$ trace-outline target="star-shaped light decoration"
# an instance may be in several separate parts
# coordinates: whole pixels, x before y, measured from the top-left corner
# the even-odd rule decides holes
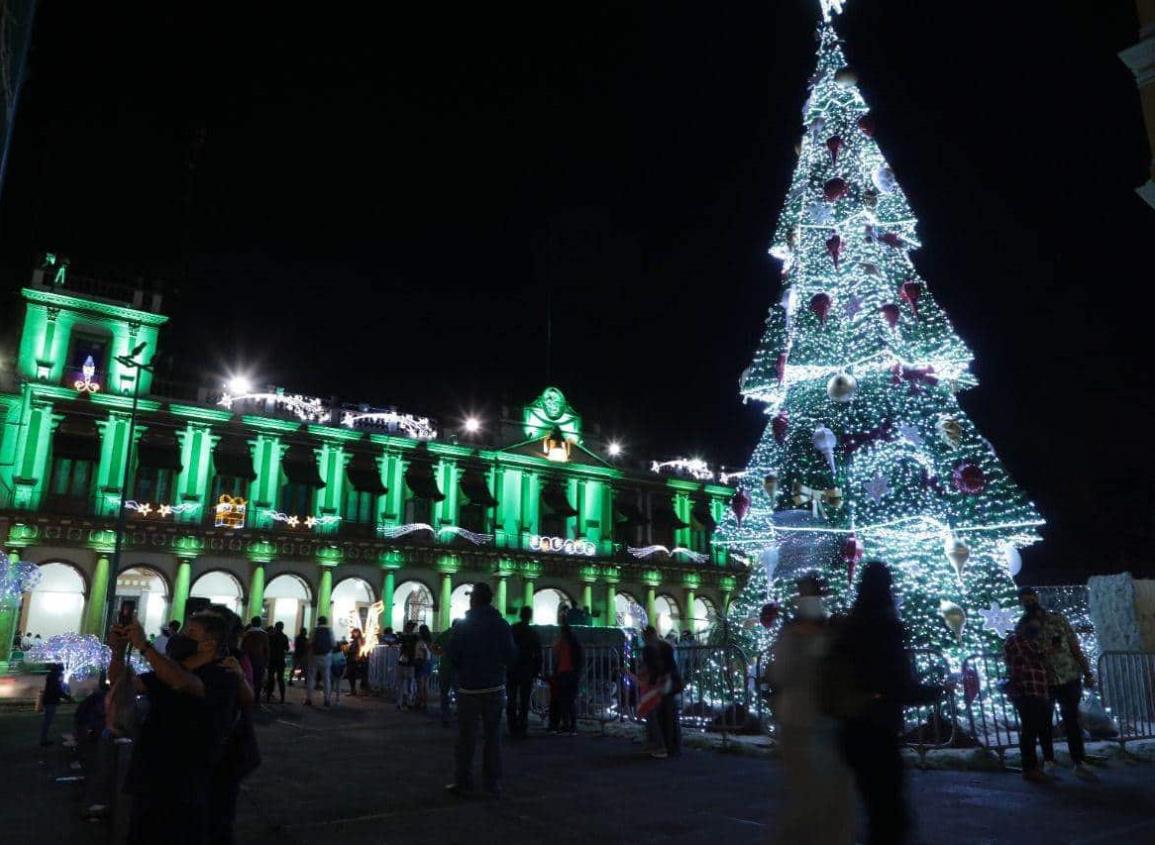
[[[164,517],[170,516],[173,512],[172,506],[165,504],[161,504],[158,508],[158,512],[159,516]]]
[[[979,609],[979,614],[983,619],[985,627],[1004,639],[1014,628],[1020,612],[1018,608],[1001,608],[996,601],[992,601],[988,609]]]
[[[862,309],[863,303],[863,298],[855,294],[851,294],[843,305],[844,312],[847,318],[852,318]]]
[[[924,444],[924,439],[917,427],[911,423],[905,422],[900,422],[897,426],[898,433],[907,441],[916,446],[920,446]]]
[[[310,528],[314,527],[317,523],[316,517],[312,516],[308,516],[304,521],[305,527]]]
[[[868,481],[864,483],[864,489],[874,502],[878,503],[889,493],[890,489],[888,481],[877,470],[874,477]]]
[[[143,516],[147,516],[152,513],[153,508],[151,504],[146,502],[141,504],[140,505],[137,510]]]
[[[814,201],[808,207],[808,213],[812,222],[819,225],[824,225],[830,222],[833,218],[833,212],[829,206],[825,203],[820,201]]]
[[[298,526],[300,521],[296,514],[288,517],[286,521],[289,526],[294,528]]]

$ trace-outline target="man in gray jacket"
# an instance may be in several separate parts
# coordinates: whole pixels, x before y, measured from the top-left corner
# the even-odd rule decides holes
[[[455,629],[447,650],[457,680],[458,734],[455,752],[455,781],[446,788],[452,794],[465,795],[472,787],[472,760],[477,737],[477,724],[481,721],[483,736],[482,778],[484,791],[492,797],[501,797],[501,759],[500,737],[502,717],[505,707],[506,670],[513,663],[516,653],[510,625],[492,605],[492,590],[488,584],[479,582],[473,585],[470,596],[470,608],[464,620]]]

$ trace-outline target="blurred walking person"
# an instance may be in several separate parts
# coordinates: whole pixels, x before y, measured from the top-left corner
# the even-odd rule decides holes
[[[309,655],[309,640],[307,628],[302,627],[293,642],[293,665],[289,675],[288,685],[292,687],[294,678],[298,676],[304,681],[307,676],[307,666]]]
[[[317,674],[321,674],[323,690],[323,703],[325,707],[331,706],[331,681],[332,651],[336,644],[326,616],[319,616],[309,644],[310,655],[305,681],[305,706],[312,706],[312,697]]]
[[[60,663],[52,663],[47,666],[49,670],[41,696],[40,703],[43,713],[40,734],[40,746],[48,746],[53,743],[49,738],[52,723],[61,700],[72,700],[63,682],[64,665]]]
[[[553,647],[554,665],[554,672],[550,680],[551,699],[549,733],[577,734],[576,713],[576,700],[578,692],[583,661],[583,649],[567,620],[564,616],[558,638]]]
[[[900,845],[907,841],[910,826],[905,794],[904,766],[899,745],[903,706],[937,701],[942,688],[918,687],[905,646],[905,633],[895,607],[890,569],[880,561],[871,561],[864,566],[854,604],[839,632],[824,671],[826,688],[821,691],[824,710],[842,717],[841,747],[866,807],[868,822],[867,845]]]
[[[264,686],[264,677],[268,667],[270,658],[269,637],[262,625],[262,619],[258,616],[253,616],[241,639],[240,647],[248,658],[252,669],[252,687],[258,696],[257,703],[259,707],[259,692]]]
[[[450,700],[456,689],[456,676],[452,661],[448,653],[448,647],[461,620],[454,620],[449,628],[439,634],[436,638],[433,645],[434,654],[438,657],[438,665],[440,708],[440,716],[442,725],[448,728],[450,715],[451,704]]]
[[[774,645],[772,661],[767,672],[786,777],[786,796],[780,811],[774,841],[783,845],[806,842],[816,845],[848,845],[854,841],[854,806],[851,774],[842,758],[839,746],[839,722],[822,712],[819,705],[820,676],[833,638],[826,612],[814,582],[801,582],[793,620],[786,624]]]
[[[433,670],[433,652],[431,631],[427,625],[423,624],[419,627],[414,650],[414,672],[416,689],[415,698],[415,709],[426,710],[428,703],[428,691],[430,678]]]
[[[645,674],[643,700],[645,707],[640,707],[648,712],[649,740],[652,749],[651,756],[659,759],[679,755],[681,750],[681,735],[678,710],[678,696],[684,687],[675,656],[674,649],[666,639],[660,638],[654,625],[647,625],[643,630],[642,670]]]

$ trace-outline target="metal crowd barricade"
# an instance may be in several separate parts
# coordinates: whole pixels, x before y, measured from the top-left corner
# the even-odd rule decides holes
[[[583,658],[575,707],[577,719],[581,721],[596,721],[603,727],[608,722],[621,719],[623,711],[623,662],[620,650],[610,646],[582,645]],[[531,697],[530,708],[544,724],[548,722],[551,690],[549,680],[556,672],[553,649],[546,649],[543,653],[542,674],[535,682]]]
[[[954,692],[945,689],[936,702],[924,705],[905,707],[903,712],[902,740],[905,746],[915,749],[921,763],[925,763],[926,755],[930,749],[948,747],[953,744],[955,736],[956,713]],[[950,665],[939,649],[913,649],[908,652],[919,684],[931,686],[944,686],[950,674]]]
[[[1155,738],[1155,653],[1145,652],[1104,652],[1098,659],[1098,675],[1101,694],[1105,709],[1115,722],[1118,729],[1116,740],[1122,746],[1128,741]]]
[[[378,645],[370,652],[368,664],[368,680],[370,688],[373,692],[389,696],[396,696],[398,676],[398,659],[400,655],[400,647],[396,645]]]
[[[683,726],[727,734],[749,731],[755,718],[751,713],[751,683],[750,664],[741,650],[733,645],[694,645],[675,648],[675,657],[685,686],[680,696],[680,721]]]
[[[962,675],[965,685],[968,679],[977,692],[965,705],[968,728],[973,739],[984,747],[998,754],[1001,761],[1006,750],[1018,745],[1020,728],[1017,711],[1003,690],[1008,679],[1006,667],[1002,655],[989,653],[969,655],[962,663]]]

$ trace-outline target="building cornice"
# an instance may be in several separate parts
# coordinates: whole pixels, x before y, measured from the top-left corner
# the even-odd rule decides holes
[[[159,327],[168,321],[168,316],[97,301],[83,297],[66,295],[61,293],[31,288],[23,288],[22,293],[26,301],[50,307],[62,308],[93,315],[126,321],[152,327]]]

